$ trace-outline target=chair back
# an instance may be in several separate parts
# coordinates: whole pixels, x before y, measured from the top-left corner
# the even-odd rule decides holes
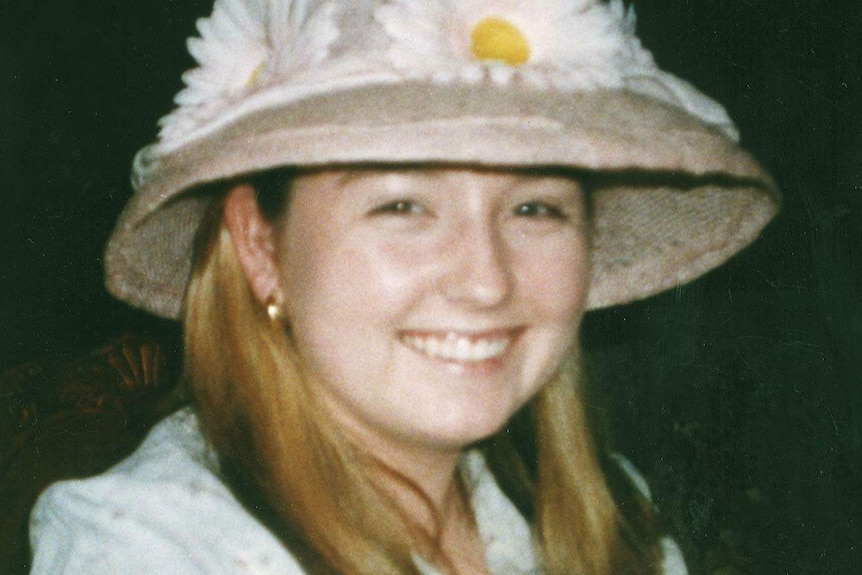
[[[156,422],[184,403],[178,383],[178,354],[172,354],[165,345],[148,338],[124,336],[97,350],[82,356],[47,357],[15,367],[0,375],[0,527],[0,575],[23,575],[29,571],[30,557],[27,532],[29,513],[37,497],[49,484],[59,480],[84,477],[101,473],[133,451]]]

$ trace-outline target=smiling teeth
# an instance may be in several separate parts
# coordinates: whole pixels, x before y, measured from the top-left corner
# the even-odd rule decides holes
[[[512,338],[504,338],[482,339],[474,341],[466,337],[448,337],[443,339],[435,337],[405,336],[404,341],[408,346],[431,357],[454,361],[483,361],[501,356],[507,350]]]

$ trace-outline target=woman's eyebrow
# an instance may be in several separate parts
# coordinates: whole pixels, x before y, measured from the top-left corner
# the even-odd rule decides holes
[[[506,186],[506,190],[521,188],[529,190],[541,187],[542,184],[548,181],[556,181],[561,178],[549,175],[545,176],[528,173],[513,173],[513,179],[510,184]],[[567,195],[571,193],[577,192],[583,189],[581,182],[575,179],[565,178],[566,184],[565,188],[557,188]]]

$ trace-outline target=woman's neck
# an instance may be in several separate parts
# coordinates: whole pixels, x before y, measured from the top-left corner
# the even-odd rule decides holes
[[[341,434],[367,462],[373,479],[388,493],[392,494],[400,501],[399,493],[405,491],[407,508],[413,508],[416,491],[421,492],[421,505],[427,507],[430,503],[436,513],[442,512],[453,488],[462,450],[459,446],[444,446],[397,440],[347,419],[341,423],[336,432]]]
[[[450,453],[393,453],[395,452],[369,454],[371,478],[404,513],[424,529],[432,533],[438,532],[449,516],[458,509],[459,501],[464,498],[458,473],[460,452],[454,451]]]
[[[395,505],[403,512],[406,522],[421,530],[421,536],[431,543],[432,556],[427,558],[444,573],[463,575],[487,575],[485,552],[473,514],[468,491],[457,469],[457,465],[449,467],[449,475],[441,492],[436,499],[424,491],[422,484],[391,471],[373,474]]]

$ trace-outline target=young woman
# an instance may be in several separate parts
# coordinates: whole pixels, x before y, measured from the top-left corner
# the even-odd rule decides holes
[[[584,311],[638,299],[689,280],[719,264],[754,239],[777,209],[777,191],[755,162],[735,144],[735,128],[719,105],[656,66],[633,34],[633,17],[618,1],[344,2],[269,0],[219,0],[188,47],[201,66],[190,72],[156,144],[141,151],[134,164],[135,193],[106,251],[107,282],[114,294],[138,307],[183,321],[189,407],[161,422],[134,455],[99,478],[55,485],[39,501],[31,525],[35,573],[327,573],[358,574],[685,573],[685,566],[674,543],[661,535],[643,481],[625,460],[593,444],[581,399],[577,330]]]

